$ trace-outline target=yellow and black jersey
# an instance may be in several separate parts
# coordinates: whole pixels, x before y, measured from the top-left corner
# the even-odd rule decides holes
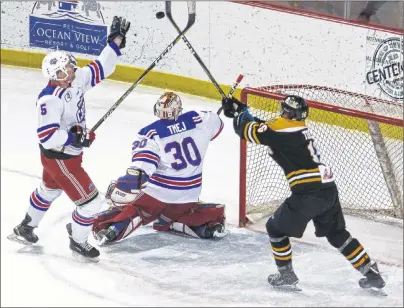
[[[278,163],[283,170],[292,192],[300,192],[311,191],[325,188],[331,186],[335,186],[334,177],[330,168],[320,162],[320,157],[314,145],[314,142],[304,121],[289,120],[289,119],[278,117],[272,120],[264,122],[257,119],[252,120],[234,118],[234,128],[236,132],[240,137],[248,142],[265,145],[269,147],[269,153],[274,160]]]

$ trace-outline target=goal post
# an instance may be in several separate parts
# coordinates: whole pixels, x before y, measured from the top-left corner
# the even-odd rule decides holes
[[[372,219],[394,220],[403,218],[403,103],[321,86],[303,85],[274,85],[257,88],[244,88],[241,93],[241,101],[249,106],[251,113],[262,120],[267,120],[279,114],[280,110],[279,101],[287,95],[300,95],[306,99],[310,109],[306,124],[310,129],[323,162],[333,168],[341,202],[344,212]],[[283,200],[291,194],[281,168],[269,157],[266,146],[248,143],[240,139],[239,226],[245,226],[273,213]]]

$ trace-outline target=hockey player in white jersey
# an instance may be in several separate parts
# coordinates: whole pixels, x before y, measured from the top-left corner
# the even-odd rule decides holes
[[[83,148],[91,145],[95,138],[95,134],[87,130],[84,94],[114,72],[120,54],[120,49],[124,48],[126,43],[126,34],[131,24],[124,19],[114,16],[107,41],[107,45],[96,60],[82,68],[78,68],[73,56],[61,51],[50,52],[43,60],[42,70],[49,83],[40,93],[36,102],[37,107],[38,127],[37,132],[43,168],[42,180],[38,188],[32,192],[25,217],[21,223],[13,229],[14,233],[8,238],[26,244],[37,243],[38,237],[34,231],[55,199],[64,191],[77,207],[72,214],[72,223],[67,225],[70,241],[70,247],[72,251],[95,261],[99,258],[99,251],[87,242],[93,221],[93,216],[100,210],[102,202],[97,190],[92,181],[81,165]]]
[[[182,114],[182,104],[179,96],[171,92],[165,92],[154,105],[154,114],[160,119],[139,131],[137,139],[132,146],[132,164],[127,170],[125,175],[110,184],[106,198],[114,205],[111,209],[100,213],[94,218],[93,231],[95,237],[101,244],[123,239],[141,225],[145,225],[154,221],[153,228],[160,231],[169,231],[200,238],[222,237],[226,234],[224,204],[198,202],[202,185],[202,172],[204,159],[209,143],[219,135],[223,127],[223,123],[216,113],[190,111]]]

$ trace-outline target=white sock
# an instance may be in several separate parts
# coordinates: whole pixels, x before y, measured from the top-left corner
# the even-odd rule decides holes
[[[72,214],[72,221],[73,219],[72,228],[72,236],[75,242],[82,243],[86,242],[91,231],[94,220],[94,216],[98,213],[102,205],[102,200],[99,194],[95,199],[90,202],[86,204],[81,206],[77,206],[75,211]]]
[[[56,189],[50,189],[45,186],[42,181],[39,188],[33,191],[30,197],[30,203],[27,210],[27,214],[31,217],[31,221],[28,225],[33,227],[37,227],[54,200],[62,194],[62,190]]]

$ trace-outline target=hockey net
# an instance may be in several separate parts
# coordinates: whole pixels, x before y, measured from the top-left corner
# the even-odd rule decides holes
[[[240,99],[250,107],[251,114],[265,121],[279,114],[280,109],[279,100],[290,94],[302,96],[307,100],[310,107],[307,123],[314,138],[316,147],[320,154],[322,162],[332,167],[336,178],[341,204],[345,213],[367,217],[371,219],[402,223],[403,209],[403,102],[386,100],[326,87],[305,85],[277,85],[257,88],[243,88]],[[266,146],[248,143],[241,140],[240,149],[240,226],[244,226],[272,213],[291,194],[281,168],[270,157]]]

